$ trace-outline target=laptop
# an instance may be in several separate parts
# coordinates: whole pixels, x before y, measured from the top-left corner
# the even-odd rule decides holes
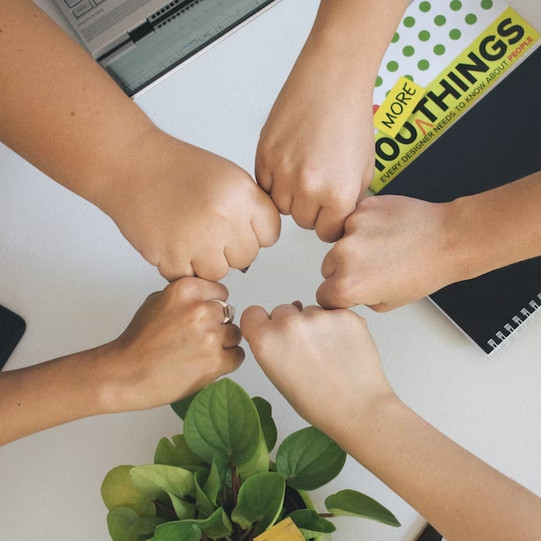
[[[191,58],[205,50],[280,0],[60,0],[54,0],[77,35],[82,44],[129,96],[134,97]]]

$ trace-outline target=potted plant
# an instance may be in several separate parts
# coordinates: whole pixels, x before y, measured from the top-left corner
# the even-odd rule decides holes
[[[159,441],[152,464],[137,466],[124,465],[115,468],[106,475],[101,488],[103,500],[109,511],[107,518],[109,532],[113,541],[197,541],[202,540],[251,541],[263,534],[268,539],[268,530],[285,519],[292,520],[305,539],[318,539],[335,531],[335,526],[327,517],[347,515],[369,518],[393,526],[400,525],[392,513],[370,497],[352,490],[343,490],[326,498],[324,514],[316,511],[307,492],[321,487],[338,475],[344,464],[347,455],[338,445],[316,428],[309,426],[286,437],[277,449],[274,462],[268,457],[277,442],[277,432],[269,402],[259,397],[251,398],[240,386],[229,379],[225,378],[210,385],[195,395],[172,405],[175,411],[184,422],[184,433]]]

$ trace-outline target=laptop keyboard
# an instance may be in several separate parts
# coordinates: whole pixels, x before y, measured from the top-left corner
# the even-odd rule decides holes
[[[78,18],[82,16],[87,14],[101,4],[107,0],[63,0],[67,6],[71,11],[75,18]]]

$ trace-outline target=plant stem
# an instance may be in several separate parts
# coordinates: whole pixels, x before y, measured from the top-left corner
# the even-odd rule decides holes
[[[234,506],[238,505],[237,504],[238,493],[240,488],[240,484],[239,479],[236,473],[236,469],[234,465],[230,463],[231,475],[232,484],[233,500]]]
[[[235,466],[230,462],[231,479],[232,489],[233,505],[232,510],[236,507],[238,499],[238,493],[240,489],[240,481],[237,475]],[[233,522],[234,528],[235,539],[239,539],[242,531],[239,525]]]
[[[174,510],[165,505],[159,501],[158,500],[154,500],[153,502],[155,506],[159,508],[166,513],[172,517],[173,517],[173,520],[179,519],[178,518]]]
[[[240,541],[249,541],[253,539],[253,528],[249,530],[248,530],[244,533],[240,539]]]

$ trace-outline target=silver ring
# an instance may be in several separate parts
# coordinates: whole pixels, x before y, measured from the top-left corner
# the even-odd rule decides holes
[[[228,324],[233,322],[234,321],[235,313],[235,308],[231,305],[221,300],[217,299],[213,299],[210,301],[219,303],[223,308],[224,316],[224,320],[223,318],[222,324]]]

